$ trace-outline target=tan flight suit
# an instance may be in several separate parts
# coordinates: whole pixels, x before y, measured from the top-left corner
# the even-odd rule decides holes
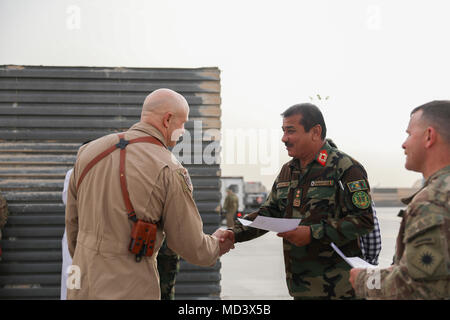
[[[156,260],[165,232],[168,246],[190,263],[203,266],[213,266],[219,257],[219,243],[217,239],[203,233],[203,224],[192,196],[192,185],[187,172],[168,149],[151,143],[141,143],[129,144],[126,148],[126,163],[125,168],[128,190],[137,218],[158,224],[155,249],[152,257],[143,257],[141,262],[137,263],[133,254],[128,251],[132,222],[128,219],[119,181],[119,150],[115,151],[99,162],[90,170],[77,191],[76,184],[85,166],[97,155],[119,141],[117,134],[112,134],[96,140],[80,148],[69,185],[66,213],[66,225],[69,251],[73,259],[73,265],[78,266],[81,276],[80,289],[76,289],[77,285],[75,276],[76,270],[69,275],[73,289],[68,288],[67,299],[160,299],[160,291]],[[125,132],[125,140],[152,135],[166,145],[165,141],[158,129],[140,121]]]

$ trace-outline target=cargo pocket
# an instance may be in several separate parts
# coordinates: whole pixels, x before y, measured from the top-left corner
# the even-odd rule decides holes
[[[279,187],[281,188],[277,188],[277,192],[278,206],[279,210],[282,212],[286,209],[288,200],[289,187]]]
[[[298,181],[284,181],[286,182],[281,182],[277,183],[276,187],[276,191],[278,202],[278,207],[281,212],[285,211],[288,205],[288,197],[290,188],[294,188],[298,185]]]

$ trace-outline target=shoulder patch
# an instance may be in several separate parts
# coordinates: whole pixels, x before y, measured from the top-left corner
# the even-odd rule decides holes
[[[371,202],[370,196],[364,191],[358,191],[354,193],[352,197],[352,203],[358,208],[362,209],[366,209],[370,206]]]
[[[424,245],[417,249],[415,253],[410,262],[418,269],[427,275],[432,276],[435,272],[438,266],[439,266],[443,259],[442,253],[436,250],[431,246]]]
[[[362,191],[363,190],[368,190],[367,184],[365,180],[356,180],[358,181],[354,181],[347,183],[348,189],[349,187],[350,192]]]
[[[190,191],[192,194],[193,190],[193,186],[188,172],[187,169],[183,168],[179,168],[178,170],[177,168],[177,173],[182,177],[189,192]]]

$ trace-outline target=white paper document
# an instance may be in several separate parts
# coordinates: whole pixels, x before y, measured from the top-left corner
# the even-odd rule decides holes
[[[301,219],[274,218],[273,217],[257,216],[255,220],[251,221],[239,218],[237,219],[245,226],[247,226],[275,232],[284,232],[294,230],[300,223]]]
[[[353,268],[377,268],[377,266],[373,265],[358,257],[346,257],[340,249],[333,243],[331,243],[331,245],[336,252]]]

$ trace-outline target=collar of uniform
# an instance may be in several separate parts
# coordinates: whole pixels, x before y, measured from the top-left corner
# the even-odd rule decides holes
[[[293,158],[289,163],[289,165],[291,168],[291,170],[296,170],[300,171],[301,167],[300,166],[300,162],[297,158]]]
[[[401,199],[401,202],[407,205],[411,202],[414,197],[427,186],[434,180],[444,173],[450,172],[450,165],[449,165],[437,171],[433,174],[427,179],[422,187],[412,195],[408,197],[404,198]]]
[[[330,156],[331,147],[326,140],[320,149],[320,150],[316,155],[313,162],[315,162],[314,161],[318,163],[323,167],[325,166],[328,160],[329,154]]]
[[[312,164],[316,162],[322,166],[325,166],[327,161],[330,154],[331,148],[331,147],[326,140],[320,149],[320,150],[316,155],[313,161],[307,165],[308,169]],[[292,169],[296,169],[300,170],[301,168],[300,162],[297,158],[293,158],[289,163],[289,165]],[[321,154],[323,154],[323,151],[326,151],[327,156],[325,162],[321,161],[320,162]]]
[[[135,124],[128,130],[135,130],[140,131],[148,135],[150,135],[156,138],[161,141],[166,148],[167,148],[167,144],[164,138],[158,129],[157,129],[153,126],[147,123],[143,122],[139,122]]]
[[[409,204],[412,200],[424,187],[421,188],[413,194],[411,196],[404,198],[400,199],[401,202],[406,205],[410,205]]]
[[[447,166],[442,168],[431,175],[428,178],[425,183],[424,186],[426,186],[432,182],[434,180],[440,176],[445,173],[450,173],[450,165]]]

